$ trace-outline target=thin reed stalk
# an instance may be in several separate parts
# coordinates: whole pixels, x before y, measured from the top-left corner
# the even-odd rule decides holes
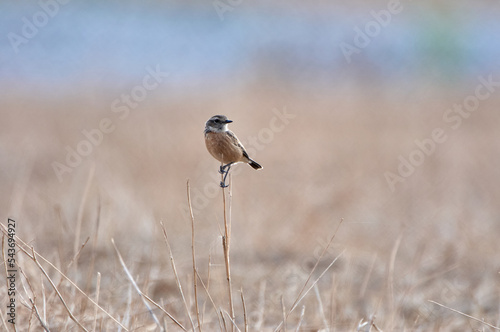
[[[178,288],[183,301],[184,306],[193,332],[195,331],[195,326],[190,313],[189,307],[186,300],[179,277],[177,271],[174,259],[168,238],[168,237],[165,226],[164,226],[163,222],[159,222],[162,228],[164,237],[169,253],[171,264],[174,274],[177,285]]]
[[[245,300],[243,292],[243,289],[240,289],[242,305],[243,309],[244,319],[244,326],[245,332],[248,332],[248,328],[249,328],[248,324],[247,313]]]
[[[192,257],[193,277],[193,281],[195,306],[196,314],[198,325],[198,330],[201,332],[202,325],[201,323],[199,306],[198,302],[197,283],[197,272],[195,256],[195,235],[194,216],[192,208],[190,190],[189,180],[187,180],[187,193],[188,205],[191,219],[192,237]]]
[[[133,287],[136,291],[139,296],[140,296],[143,303],[146,307],[152,318],[155,322],[159,329],[163,332],[164,330],[160,322],[154,313],[152,309],[142,294],[143,294],[129,270],[124,261],[117,247],[113,238],[111,238],[111,242],[115,250],[118,257],[120,263],[127,277],[130,281]],[[129,298],[129,303],[131,300],[131,295]]]
[[[343,252],[336,256],[333,260],[312,284],[308,289],[307,286],[313,275],[318,265],[327,252],[335,237],[344,219],[341,219],[335,231],[324,249],[318,258],[315,264],[311,270],[302,288],[298,294],[293,304],[288,312],[284,317],[280,324],[275,328],[274,332],[282,331],[288,317],[295,309],[302,300],[316,284],[331,267],[343,253]]]
[[[225,266],[227,282],[229,303],[229,312],[230,320],[233,321],[235,317],[234,312],[234,308],[232,298],[232,286],[230,266],[230,248],[231,230],[231,226],[230,213],[227,213],[228,210],[226,204],[226,194],[225,187],[222,187],[223,206],[224,224],[224,234],[222,238],[222,242],[225,262]],[[232,182],[231,175],[229,175],[229,196],[231,196],[231,190]],[[234,331],[233,325],[230,323],[231,331]],[[223,180],[224,175],[221,173],[221,180]],[[229,198],[229,212],[230,210],[230,205],[231,201]]]

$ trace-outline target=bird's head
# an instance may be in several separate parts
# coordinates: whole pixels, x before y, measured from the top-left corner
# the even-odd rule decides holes
[[[211,131],[219,132],[223,132],[228,130],[227,125],[233,121],[228,119],[225,115],[215,115],[210,118],[206,123],[206,125],[205,129]]]

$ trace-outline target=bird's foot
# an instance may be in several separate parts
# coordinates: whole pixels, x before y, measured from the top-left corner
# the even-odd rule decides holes
[[[230,163],[229,163],[225,165],[221,165],[219,169],[219,173],[222,174],[223,174],[227,173],[233,164],[233,162],[232,162]]]

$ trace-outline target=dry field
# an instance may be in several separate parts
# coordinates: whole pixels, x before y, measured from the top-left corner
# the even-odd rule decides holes
[[[242,331],[357,331],[494,331],[500,324],[500,185],[499,95],[494,93],[456,127],[442,119],[445,112],[474,92],[475,81],[461,89],[416,89],[406,94],[392,95],[389,88],[347,88],[332,94],[290,88],[278,91],[252,85],[211,97],[156,91],[128,114],[111,112],[110,104],[119,93],[89,90],[78,96],[27,98],[12,92],[3,97],[0,128],[1,224],[6,227],[10,217],[15,221],[17,275],[15,280],[17,331],[65,331],[161,331],[201,330],[206,331],[230,330],[228,296],[221,236],[224,230],[222,197],[217,170],[218,165],[205,150],[202,133],[205,121],[214,114],[225,114],[235,121],[231,126],[264,170],[256,172],[244,164],[233,168],[231,208],[231,265],[235,326]],[[199,322],[196,314],[191,245],[191,222],[188,211],[186,182],[189,178],[194,216]],[[398,173],[399,156],[419,164],[390,188],[385,172]],[[7,287],[1,287],[0,330],[14,330],[8,322]],[[68,148],[85,152],[58,176],[53,162],[67,165]],[[113,132],[95,135],[93,144],[81,131],[93,132],[106,117]],[[161,223],[166,231],[185,301],[177,284]],[[435,128],[443,129],[438,143],[428,143]],[[131,281],[157,305],[140,296]],[[420,154],[415,140],[427,143]],[[3,251],[7,255],[8,237],[3,236]]]

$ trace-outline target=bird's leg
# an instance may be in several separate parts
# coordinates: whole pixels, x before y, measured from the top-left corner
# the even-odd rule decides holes
[[[219,173],[222,174],[226,173],[225,169],[229,167],[230,168],[233,163],[232,162],[225,165],[221,165],[219,169]]]
[[[229,187],[226,184],[226,179],[229,173],[231,167],[233,163],[229,163],[221,167],[221,169],[219,169],[223,172],[220,174],[224,174],[223,181],[221,181],[220,186],[223,188]],[[227,170],[224,169],[227,167]]]

